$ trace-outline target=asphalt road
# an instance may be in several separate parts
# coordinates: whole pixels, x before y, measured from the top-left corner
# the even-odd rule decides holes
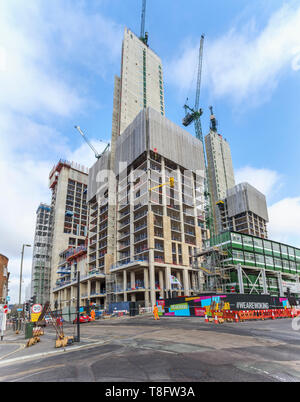
[[[104,320],[81,325],[81,343],[62,350],[52,350],[41,355],[32,346],[30,359],[22,360],[29,354],[28,349],[13,355],[14,359],[0,361],[0,382],[163,382],[233,382],[298,382],[300,378],[300,331],[292,330],[292,319],[284,319],[238,323],[227,323],[219,325],[204,322],[198,318],[161,318],[158,322],[149,317],[134,317],[120,320]],[[50,342],[54,345],[55,333],[48,327],[39,347]],[[65,327],[65,334],[74,333],[74,327]]]

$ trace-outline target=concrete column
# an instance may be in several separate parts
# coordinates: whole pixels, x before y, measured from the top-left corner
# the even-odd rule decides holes
[[[164,285],[163,272],[160,268],[159,273],[159,281],[160,293],[160,297],[164,298]]]
[[[201,293],[203,290],[202,278],[203,278],[202,274],[199,270],[197,273],[198,279],[198,288]]]
[[[176,277],[179,281],[184,288],[184,284],[181,277],[181,272],[179,271],[177,271],[175,277],[176,275]],[[178,295],[180,295],[180,297],[183,293],[183,292],[179,286],[178,287]]]
[[[100,280],[97,279],[96,282],[96,289],[95,287],[96,293],[100,293],[101,285],[100,284]]]
[[[153,307],[156,302],[155,282],[155,276],[154,257],[154,250],[152,249],[150,250],[149,251],[149,273],[150,291],[150,297],[151,307],[152,305]]]
[[[170,266],[167,266],[165,269],[165,282],[166,294],[166,298],[170,298],[171,296],[170,292],[171,290],[170,280],[171,270]]]
[[[190,295],[190,291],[189,288],[190,290],[189,282],[188,271],[189,270],[185,269],[183,271],[183,279],[184,293],[187,297],[188,296]]]
[[[132,271],[130,273],[130,278],[131,288],[135,288],[135,273],[136,272]]]
[[[135,273],[136,272],[132,271],[130,273],[130,278],[131,288],[135,288]],[[136,293],[131,293],[131,301],[134,301],[132,302],[136,301]]]
[[[149,282],[148,269],[146,268],[144,268],[144,278],[145,294],[145,307],[149,307]]]
[[[87,289],[88,299],[90,299],[91,289],[91,280],[88,280],[87,283]]]
[[[127,287],[127,273],[125,269],[123,272],[123,295],[124,301],[127,301],[127,295],[126,291]]]

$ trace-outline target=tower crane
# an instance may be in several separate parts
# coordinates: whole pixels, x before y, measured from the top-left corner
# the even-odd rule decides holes
[[[206,224],[210,232],[210,237],[214,236],[215,232],[214,227],[214,223],[212,211],[211,195],[209,191],[208,180],[208,171],[205,153],[205,148],[201,124],[201,120],[200,119],[203,113],[203,109],[199,108],[200,96],[202,73],[203,50],[204,40],[204,35],[201,35],[199,50],[198,63],[197,84],[196,89],[195,104],[194,109],[187,105],[187,100],[184,106],[186,114],[182,121],[182,123],[185,127],[189,126],[193,122],[194,122],[196,138],[197,138],[202,142],[203,148],[204,159],[205,167],[204,190],[204,211]]]
[[[97,151],[87,138],[85,134],[82,131],[79,126],[74,126],[75,130],[76,128],[80,134],[89,146],[93,151],[97,159],[100,159],[102,156],[106,151],[109,148],[110,144],[109,142],[106,147],[102,153],[100,155]],[[101,142],[103,142],[102,140]]]
[[[186,114],[182,122],[183,126],[188,126],[194,121],[196,137],[203,143],[203,137],[201,123],[200,118],[204,111],[200,108],[199,110],[200,92],[201,88],[202,68],[203,53],[204,35],[201,35],[199,51],[198,66],[197,83],[195,100],[195,104],[194,108],[189,107],[186,102],[184,107]]]
[[[145,25],[146,7],[146,0],[143,0],[142,5],[141,23],[140,39],[144,44],[148,46],[148,34],[149,33],[145,32]]]

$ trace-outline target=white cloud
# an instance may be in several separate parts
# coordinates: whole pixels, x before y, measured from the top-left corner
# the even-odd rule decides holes
[[[0,107],[22,113],[30,114],[34,113],[43,116],[47,113],[63,116],[69,116],[73,113],[85,107],[89,103],[83,75],[80,83],[74,75],[73,69],[83,67],[103,76],[110,68],[111,64],[119,59],[122,30],[120,26],[98,14],[89,15],[84,6],[87,2],[76,2],[65,0],[63,7],[61,2],[56,0],[49,2],[41,0],[21,3],[17,0],[1,1],[0,11]]]
[[[252,185],[260,191],[265,195],[268,200],[280,189],[282,177],[276,171],[265,168],[256,168],[249,166],[245,166],[235,171],[235,178],[237,183],[247,182]]]
[[[286,4],[272,14],[264,28],[258,31],[253,18],[241,28],[235,27],[220,37],[215,39],[205,38],[202,85],[207,85],[212,97],[228,97],[238,104],[243,101],[259,103],[265,101],[276,87],[283,72],[288,68],[295,70],[299,70],[300,44],[300,5],[294,6],[290,3]],[[191,39],[186,39],[181,48],[180,54],[167,64],[166,74],[168,81],[181,89],[187,90],[196,64],[198,60],[198,51],[199,43],[191,43]]]
[[[0,198],[0,220],[1,252],[9,258],[10,284],[10,295],[13,303],[18,301],[18,294],[20,262],[20,252],[23,244],[33,244],[36,210],[40,202],[50,202],[51,193],[48,188],[48,179],[49,171],[59,158],[68,159],[89,167],[96,159],[86,143],[76,148],[68,137],[63,135],[59,126],[66,124],[71,126],[69,119],[80,116],[90,110],[90,106],[99,105],[98,99],[94,100],[90,98],[92,73],[105,78],[114,63],[119,63],[121,47],[122,27],[96,12],[92,14],[88,11],[89,1],[83,0],[76,2],[70,0],[46,2],[42,0],[23,2],[16,0],[0,1],[0,174],[0,186],[4,190]],[[26,250],[24,262],[24,286],[29,284],[31,269],[31,251]],[[92,141],[100,153],[105,144]]]
[[[269,230],[269,237],[271,238],[293,246],[300,247],[300,197],[296,197],[292,198],[285,198],[275,203],[268,208],[270,221],[268,226]]]

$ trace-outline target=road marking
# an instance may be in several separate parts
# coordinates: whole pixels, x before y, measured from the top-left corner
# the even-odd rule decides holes
[[[12,378],[20,375],[24,375],[23,377],[19,377],[11,382],[18,381],[22,381],[22,380],[35,375],[42,372],[43,371],[49,370],[55,368],[63,367],[66,365],[62,364],[59,364],[61,365],[56,365],[45,367],[39,367],[31,370],[27,370],[22,372],[20,372],[6,376],[2,377],[0,377],[0,381],[6,381],[10,378]]]
[[[98,341],[100,342],[96,342],[89,344],[77,346],[73,346],[69,349],[65,349],[65,348],[52,351],[44,352],[37,354],[33,355],[29,355],[16,358],[7,360],[4,360],[0,361],[0,367],[4,365],[26,360],[34,359],[51,355],[59,354],[64,353],[68,353],[79,350],[84,348],[88,348],[95,347],[101,345],[105,345],[103,344],[110,342],[108,341]]]
[[[16,350],[9,353],[5,355],[0,357],[0,361],[1,360],[8,357],[9,356],[25,348],[25,345],[23,344],[19,344],[19,348]],[[11,343],[10,345],[16,345],[15,343]],[[5,343],[8,344],[10,343]]]

